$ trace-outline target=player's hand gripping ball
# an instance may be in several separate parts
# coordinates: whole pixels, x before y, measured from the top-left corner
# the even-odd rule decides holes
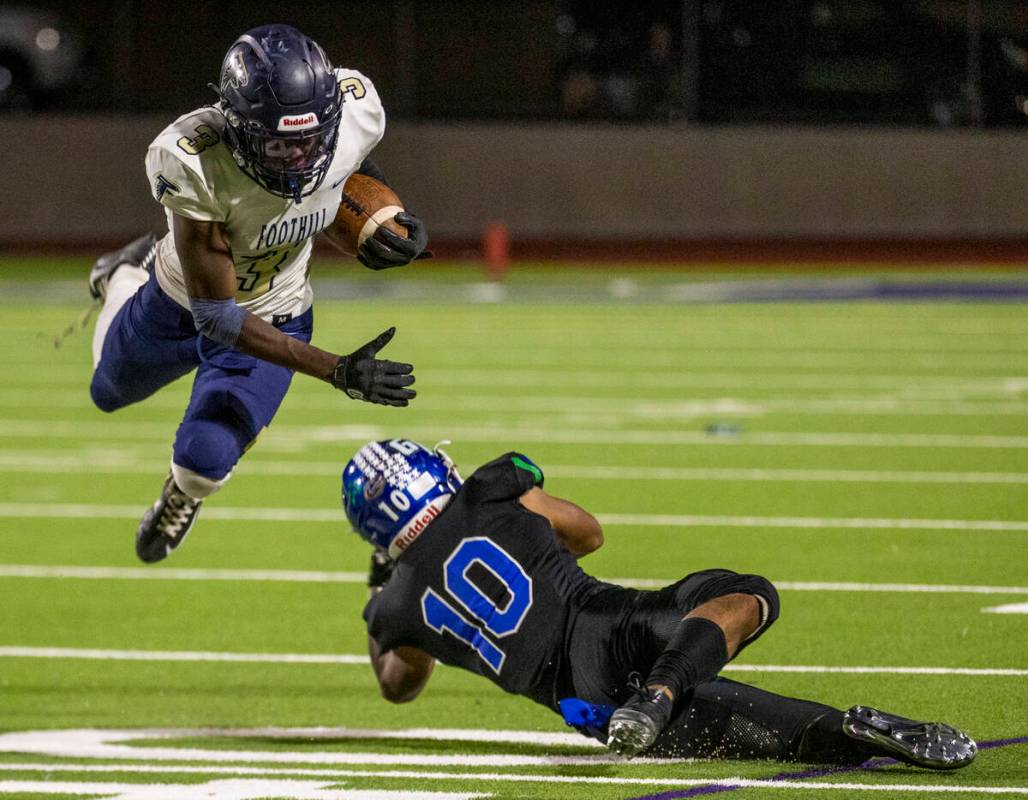
[[[424,254],[427,243],[427,233],[421,220],[404,209],[399,198],[389,187],[369,176],[354,172],[345,183],[341,201],[331,236],[347,251],[355,254],[366,267],[376,270],[405,265]]]

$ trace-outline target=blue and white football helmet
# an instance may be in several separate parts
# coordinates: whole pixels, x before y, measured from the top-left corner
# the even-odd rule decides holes
[[[319,45],[292,26],[277,24],[258,27],[246,32],[235,41],[224,58],[218,86],[210,85],[219,95],[226,120],[224,137],[241,169],[267,191],[300,203],[302,197],[314,192],[324,179],[335,152],[343,99],[333,68]]]
[[[445,508],[461,485],[462,481],[452,460],[438,445],[431,450],[416,442],[404,439],[393,439],[369,443],[362,447],[347,464],[342,474],[342,499],[344,510],[355,531],[368,542],[387,551],[391,558],[397,559]]]

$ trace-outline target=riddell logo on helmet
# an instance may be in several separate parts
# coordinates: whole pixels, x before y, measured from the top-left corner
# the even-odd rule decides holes
[[[278,126],[278,131],[291,130],[302,130],[312,128],[318,126],[318,118],[316,114],[312,112],[304,115],[281,117]]]
[[[437,498],[427,505],[419,515],[399,534],[395,537],[388,549],[391,557],[396,558],[409,547],[440,514],[447,505],[451,499],[448,494]]]

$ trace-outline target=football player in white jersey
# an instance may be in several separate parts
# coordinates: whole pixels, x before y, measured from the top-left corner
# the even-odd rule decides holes
[[[393,327],[345,357],[312,346],[312,293],[308,278],[313,237],[333,224],[346,178],[358,171],[384,180],[369,154],[382,138],[386,118],[374,85],[358,71],[333,68],[319,45],[296,29],[285,25],[266,25],[247,32],[235,41],[224,58],[215,104],[185,114],[161,132],[149,147],[145,163],[154,198],[166,207],[169,231],[161,240],[149,234],[96,261],[89,279],[91,294],[103,303],[94,334],[91,396],[99,409],[110,412],[145,398],[172,381],[196,369],[190,401],[174,441],[171,468],[157,502],[144,515],[136,534],[136,553],[145,562],[160,561],[178,546],[194,524],[201,502],[226,482],[239,458],[274,416],[296,371],[324,380],[353,398],[393,406],[406,406],[414,396],[412,366],[375,357],[393,336]],[[358,248],[357,258],[371,270],[400,266],[425,254],[427,235],[422,221],[406,211],[394,217],[409,233],[404,238],[382,226]]]

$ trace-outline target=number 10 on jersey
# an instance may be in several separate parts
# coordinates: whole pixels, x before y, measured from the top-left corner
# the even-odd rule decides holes
[[[497,675],[501,671],[506,655],[485,633],[501,638],[517,633],[532,604],[532,580],[517,561],[495,542],[481,536],[463,540],[444,563],[444,579],[447,592],[462,606],[467,615],[456,609],[431,588],[426,590],[421,599],[423,618],[428,626],[440,634],[446,631],[467,644]],[[501,607],[469,579],[467,574],[474,562],[487,569],[505,588],[508,596]]]

